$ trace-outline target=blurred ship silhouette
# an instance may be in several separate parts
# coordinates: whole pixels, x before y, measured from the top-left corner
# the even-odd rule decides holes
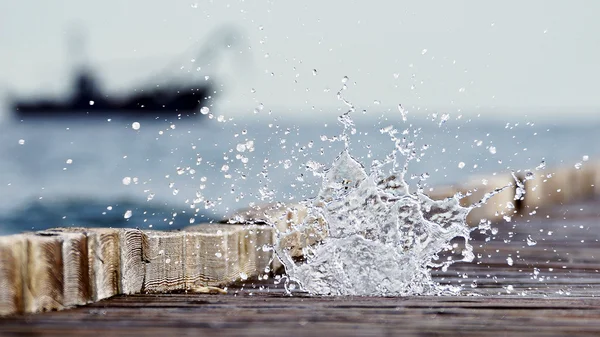
[[[125,94],[121,97],[115,97],[107,94],[103,94],[97,85],[93,74],[89,71],[83,71],[76,75],[73,87],[73,95],[62,100],[56,99],[20,100],[13,102],[13,111],[19,119],[34,118],[63,118],[91,116],[95,117],[152,118],[185,115],[196,115],[202,105],[212,98],[210,93],[212,89],[209,83],[205,83],[178,88],[174,86],[158,87],[154,89],[135,90],[131,93]]]
[[[102,91],[93,72],[88,65],[81,61],[75,63],[71,94],[62,98],[12,99],[12,111],[17,119],[52,119],[85,117],[90,118],[118,118],[155,119],[167,117],[200,116],[200,108],[211,104],[216,92],[213,87],[212,81],[208,81],[208,76],[186,83],[180,80],[161,84],[147,83],[140,88],[117,94],[109,94]],[[235,30],[229,29],[221,29],[209,35],[209,43],[202,48],[199,59],[206,65],[214,57],[218,47],[231,47],[235,41]],[[77,55],[81,53],[82,38],[78,30],[74,39],[70,41],[70,45],[75,48],[69,55]]]

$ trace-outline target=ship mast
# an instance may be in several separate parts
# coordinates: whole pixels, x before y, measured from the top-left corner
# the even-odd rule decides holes
[[[68,41],[68,48],[70,60],[72,65],[73,91],[73,99],[79,104],[89,104],[90,101],[96,99],[98,92],[96,82],[89,66],[87,51],[85,47],[85,33],[83,27],[78,24],[73,26],[69,32]]]

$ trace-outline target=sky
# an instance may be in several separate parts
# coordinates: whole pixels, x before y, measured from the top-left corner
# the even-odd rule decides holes
[[[93,66],[107,91],[118,93],[183,76],[210,77],[223,92],[218,101],[220,108],[234,114],[248,114],[261,103],[268,109],[287,109],[291,112],[322,114],[327,108],[341,106],[336,96],[344,76],[348,76],[348,90],[343,94],[360,109],[372,109],[382,106],[392,107],[398,104],[415,109],[439,109],[513,112],[532,111],[559,113],[570,111],[593,114],[600,108],[597,80],[600,76],[600,24],[596,14],[600,11],[600,0],[459,1],[426,0],[422,1],[315,1],[216,1],[106,0],[97,2],[76,0],[38,0],[22,1],[0,0],[0,104],[6,104],[9,95],[60,95],[68,89],[72,64],[77,58],[68,42],[75,31],[85,38],[85,59]],[[231,31],[235,43],[206,60],[199,57],[201,50],[223,44],[222,32]]]

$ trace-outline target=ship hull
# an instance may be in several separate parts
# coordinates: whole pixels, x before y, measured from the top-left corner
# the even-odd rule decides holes
[[[211,104],[210,87],[189,88],[178,91],[172,90],[158,90],[146,92],[142,91],[125,98],[113,98],[109,96],[99,97],[88,97],[61,101],[49,100],[27,101],[17,101],[13,103],[13,111],[16,118],[23,119],[33,119],[80,118],[159,118],[173,116],[192,116],[199,115],[200,107]]]

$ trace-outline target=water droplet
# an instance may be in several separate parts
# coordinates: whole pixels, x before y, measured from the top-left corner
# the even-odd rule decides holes
[[[529,246],[533,246],[537,244],[537,241],[534,240],[531,236],[532,235],[529,235],[526,240],[527,241],[527,245]]]
[[[507,260],[507,264],[510,266],[513,266],[513,259],[511,257],[507,257],[506,262]]]
[[[132,178],[128,176],[122,179],[122,184],[125,185],[130,185],[132,181]]]
[[[398,107],[397,107],[400,113],[401,113],[402,119],[405,123],[407,120],[407,112],[400,103],[399,105],[398,103]]]
[[[317,69],[313,69],[312,73],[314,77],[315,76],[317,75]]]
[[[346,83],[347,83],[349,79],[348,76],[344,76],[341,81],[341,82],[345,84]]]
[[[547,162],[543,161],[536,167],[536,170],[542,170],[546,168],[546,163]]]
[[[18,142],[18,144],[23,145],[25,144],[25,140],[24,139],[20,139]]]
[[[127,219],[131,218],[132,216],[132,210],[127,210],[124,214],[124,218]]]
[[[441,128],[441,125],[448,121],[450,117],[450,114],[446,113],[445,113],[441,115],[439,125]]]
[[[139,130],[141,126],[139,122],[133,122],[132,125],[132,129],[135,130]]]
[[[492,154],[496,154],[497,150],[496,151],[496,147],[492,146],[489,147],[489,152]]]
[[[90,106],[92,106],[96,103],[92,100],[90,100],[89,103]]]
[[[248,279],[248,275],[246,273],[242,272],[241,271],[239,275],[241,280],[244,281]]]
[[[578,163],[574,164],[575,169],[579,170],[580,168],[581,170],[582,164],[581,162],[576,162]]]
[[[464,162],[460,162],[458,165],[459,168],[462,169],[465,167],[465,163]]]
[[[423,49],[421,53],[423,55],[424,55],[429,51],[427,49]]]
[[[216,252],[215,255],[217,258],[221,258],[222,257],[222,253],[220,252]]]
[[[588,155],[584,155],[582,158],[583,161],[585,162],[589,160],[589,156]]]
[[[73,162],[73,160],[71,159],[67,159],[66,162],[66,164],[72,164]]]

